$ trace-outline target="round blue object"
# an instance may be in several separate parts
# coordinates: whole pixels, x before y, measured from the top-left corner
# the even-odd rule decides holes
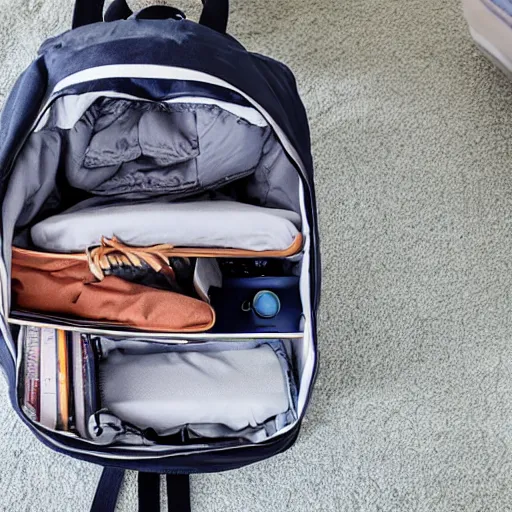
[[[253,300],[253,309],[257,315],[263,318],[272,318],[276,316],[279,312],[281,306],[279,297],[274,293],[267,290],[263,290],[256,294]]]

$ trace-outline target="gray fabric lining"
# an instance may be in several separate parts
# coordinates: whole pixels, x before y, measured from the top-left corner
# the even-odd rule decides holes
[[[173,111],[156,104],[109,99],[97,102],[87,111],[71,130],[66,132],[67,148],[65,159],[65,172],[70,185],[100,195],[118,195],[124,193],[140,193],[149,194],[169,192],[177,193],[200,187],[196,158],[200,155],[195,111]]]
[[[230,348],[230,343],[217,343],[201,348],[197,346],[185,347],[175,346],[176,350],[141,355],[127,354],[121,349],[109,349],[107,358],[100,363],[100,387],[102,406],[121,419],[142,429],[153,428],[157,433],[165,435],[182,426],[189,425],[197,434],[211,437],[231,435],[238,436],[247,429],[265,429],[266,435],[273,435],[276,429],[295,419],[293,398],[287,369],[289,365],[286,353],[280,342],[276,341],[248,349]],[[275,418],[273,427],[266,423],[270,418]],[[255,439],[261,436],[261,431]]]
[[[252,203],[268,207],[288,209],[298,212],[300,211],[299,198],[299,175],[282,149],[280,145],[275,143],[274,137],[269,137],[264,146],[262,157],[254,171],[247,180],[245,191],[246,195],[246,200]]]
[[[11,261],[11,245],[15,224],[20,228],[29,224],[43,207],[55,188],[61,150],[61,138],[59,132],[48,131],[31,134],[17,160],[14,172],[8,186],[2,207],[3,258],[8,269]]]
[[[39,131],[47,125],[50,118],[52,119],[52,125],[59,128],[68,129],[72,128],[78,121],[83,114],[93,103],[100,98],[118,98],[128,99],[134,101],[143,101],[143,99],[132,95],[107,90],[103,90],[75,95],[71,94],[59,97],[54,100],[51,110],[46,111],[35,127],[35,131]],[[184,96],[164,101],[168,104],[192,104],[215,105],[254,125],[264,127],[269,125],[265,119],[254,107],[244,106],[220,100],[199,96]]]

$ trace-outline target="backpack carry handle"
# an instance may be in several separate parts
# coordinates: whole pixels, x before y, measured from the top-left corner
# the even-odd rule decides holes
[[[180,10],[167,5],[152,5],[154,6],[147,7],[138,12],[135,16],[136,19],[174,19],[178,20],[186,18],[185,14]],[[133,15],[133,11],[130,8],[125,0],[114,0],[107,9],[104,16],[104,21],[109,22],[128,18]]]
[[[186,16],[184,12],[176,8],[170,6],[164,5],[154,5],[143,9],[133,16],[136,19],[170,19],[179,20],[186,19]],[[104,21],[107,21],[106,17]]]
[[[229,0],[202,0],[203,8],[199,21],[199,23],[223,34],[226,32],[229,14]],[[74,11],[72,28],[77,28],[89,24],[103,21],[103,14],[104,0],[76,0]],[[114,0],[107,10],[105,17],[105,21],[111,21],[119,19],[125,19],[133,14],[125,0]],[[163,17],[174,17],[172,15]],[[174,11],[178,10],[169,8]],[[162,8],[159,12],[163,12]]]

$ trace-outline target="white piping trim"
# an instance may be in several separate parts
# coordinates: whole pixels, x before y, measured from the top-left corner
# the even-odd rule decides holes
[[[155,103],[155,101],[133,95],[104,90],[93,92],[69,95],[64,95],[56,99],[52,104],[52,108],[45,111],[34,130],[34,132],[40,131],[47,125],[50,118],[50,112],[53,111],[54,126],[66,130],[73,128],[83,115],[98,98],[110,98],[123,99]],[[264,127],[269,126],[264,118],[255,108],[236,104],[225,101],[199,96],[186,96],[170,99],[159,103],[174,104],[213,105],[242,119],[255,126]]]
[[[302,358],[304,362],[300,378],[297,411],[298,416],[301,416],[305,406],[312,378],[315,360],[315,355],[312,342],[313,335],[312,331],[310,289],[309,277],[310,273],[310,248],[311,244],[310,229],[307,219],[305,205],[303,181],[299,180],[299,191],[300,207],[303,224],[302,232],[305,242],[303,254],[299,285],[300,294],[305,320],[304,325]],[[307,385],[303,385],[303,380],[304,375],[308,375]]]
[[[3,340],[5,341],[8,349],[12,357],[14,362],[16,362],[16,353],[13,342],[10,330],[5,324],[3,320],[0,323],[0,329]]]
[[[57,93],[70,86],[89,81],[111,78],[125,78],[178,79],[203,82],[235,90],[234,87],[223,80],[205,73],[181,67],[146,64],[114,64],[89,68],[70,75],[58,82],[54,88],[52,95]]]
[[[59,329],[69,332],[87,333],[108,336],[114,336],[130,338],[137,338],[158,339],[162,343],[168,342],[170,344],[185,344],[191,341],[219,340],[228,341],[263,339],[301,339],[305,335],[301,332],[279,333],[212,333],[174,333],[143,331],[130,331],[116,330],[105,328],[98,328],[87,326],[77,326],[55,323],[50,321],[36,320],[27,320],[9,317],[9,323],[22,326],[33,326],[43,328]]]

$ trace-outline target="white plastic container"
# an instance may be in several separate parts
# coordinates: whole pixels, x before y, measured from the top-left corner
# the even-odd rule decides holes
[[[470,28],[471,35],[484,54],[501,69],[512,79],[512,0],[463,0],[464,12]]]

